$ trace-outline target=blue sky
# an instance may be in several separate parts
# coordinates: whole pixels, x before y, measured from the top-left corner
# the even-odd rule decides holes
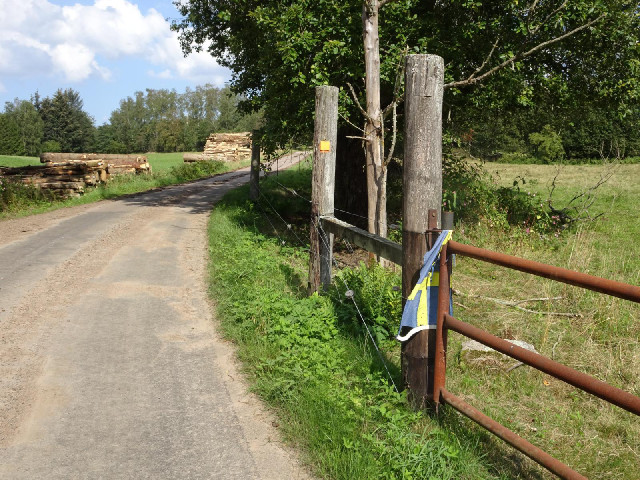
[[[0,106],[14,98],[27,99],[37,90],[42,97],[51,96],[59,88],[72,88],[79,92],[84,102],[84,108],[95,120],[97,126],[107,122],[111,112],[118,107],[120,100],[146,88],[175,88],[179,93],[189,86],[193,87],[207,83],[220,86],[229,80],[231,74],[206,53],[192,54],[184,59],[175,33],[170,31],[170,19],[177,19],[179,15],[171,0],[0,0]]]

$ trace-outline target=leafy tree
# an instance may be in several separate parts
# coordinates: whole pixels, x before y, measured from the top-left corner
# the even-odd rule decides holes
[[[469,109],[506,107],[515,102],[523,106],[535,104],[534,93],[543,87],[551,92],[550,99],[557,99],[568,79],[577,78],[571,86],[580,91],[593,90],[608,73],[607,66],[618,65],[621,58],[635,66],[635,71],[619,65],[613,78],[604,82],[611,102],[637,95],[638,21],[636,3],[620,0],[569,0],[517,2],[499,2],[456,0],[448,2],[424,1],[349,0],[340,2],[333,0],[296,0],[285,3],[267,0],[187,0],[175,3],[183,17],[171,26],[180,33],[184,53],[205,47],[222,64],[232,69],[232,90],[246,96],[245,108],[263,108],[266,120],[265,132],[272,148],[297,138],[309,139],[312,128],[313,100],[312,86],[328,84],[341,86],[342,130],[356,127],[355,135],[369,137],[372,117],[377,122],[379,115],[368,112],[371,95],[363,95],[362,79],[377,73],[364,67],[363,28],[374,15],[378,21],[380,60],[380,111],[389,113],[397,106],[397,118],[401,120],[402,106],[396,104],[401,90],[395,87],[405,53],[436,53],[444,58],[447,66],[445,108],[447,118],[463,118]],[[392,122],[383,112],[383,119],[372,127],[383,142]],[[363,121],[356,103],[367,105]],[[368,37],[375,50],[376,35]],[[386,157],[392,142],[386,142]],[[349,83],[353,85],[354,95],[350,95]],[[457,125],[449,123],[448,128],[454,130]],[[571,95],[577,103],[580,95]],[[366,143],[371,147],[373,143],[368,137]]]
[[[8,114],[0,114],[0,154],[7,155],[23,155],[24,152],[20,136],[19,128],[15,120]]]
[[[245,131],[253,129],[260,121],[260,114],[244,114],[238,110],[239,98],[227,88],[219,89],[211,85],[197,86],[194,91],[189,88],[182,94],[173,90],[159,89],[161,90],[148,89],[144,92],[136,92],[133,97],[128,97],[120,102],[119,108],[113,111],[110,117],[110,127],[109,134],[115,143],[111,144],[111,148],[123,149],[128,152],[161,151],[193,151],[202,149],[208,136],[214,131]]]
[[[52,98],[47,97],[42,101],[39,112],[43,120],[44,140],[58,142],[63,152],[85,152],[90,151],[94,144],[94,137],[95,131],[92,118],[83,110],[83,102],[78,92],[71,89],[58,90]]]
[[[11,117],[17,125],[22,145],[21,151],[26,155],[31,156],[37,156],[40,152],[40,147],[43,135],[43,121],[35,107],[30,101],[20,100],[16,98],[13,103],[7,103],[5,106],[5,113]]]
[[[545,125],[541,132],[536,132],[529,135],[529,141],[534,147],[534,152],[537,157],[545,163],[551,163],[555,161],[560,160],[564,157],[565,153],[560,135],[552,129],[551,125]]]

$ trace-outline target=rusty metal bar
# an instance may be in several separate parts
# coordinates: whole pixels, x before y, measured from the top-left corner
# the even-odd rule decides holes
[[[609,402],[634,414],[640,415],[640,398],[583,373],[561,364],[541,355],[522,348],[471,325],[456,319],[445,313],[445,328],[451,329],[524,363]]]
[[[525,259],[459,243],[454,241],[449,241],[449,253],[455,253],[498,265],[562,282],[568,284],[581,287],[598,292],[640,303],[640,287],[569,270]]]
[[[444,244],[440,253],[439,276],[437,317],[435,347],[434,372],[433,399],[437,411],[440,400],[440,391],[445,387],[446,375],[446,338],[444,328],[444,315],[448,313],[450,302],[449,273],[447,259],[447,244]]]
[[[588,480],[583,476],[550,455],[484,414],[458,397],[452,394],[444,388],[440,390],[441,399],[446,403],[506,442],[551,472],[564,479],[573,480]]]

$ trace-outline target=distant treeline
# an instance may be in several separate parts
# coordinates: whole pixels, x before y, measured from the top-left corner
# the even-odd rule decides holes
[[[0,113],[0,154],[36,156],[43,152],[86,152],[119,153],[201,151],[207,137],[212,132],[250,131],[261,124],[261,113],[243,114],[238,107],[242,99],[234,94],[227,88],[218,88],[208,84],[194,89],[187,88],[184,93],[164,89],[158,90],[148,89],[120,101],[120,106],[112,112],[108,123],[95,127],[93,118],[83,110],[83,102],[78,92],[71,89],[59,90],[51,97],[41,98],[37,92],[28,100],[16,99],[5,104],[4,113]]]

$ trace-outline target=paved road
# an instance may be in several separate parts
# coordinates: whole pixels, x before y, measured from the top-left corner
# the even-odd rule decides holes
[[[212,204],[230,189],[247,182],[247,172],[235,172],[199,182],[132,197],[29,218],[0,222],[0,479],[92,479],[307,478],[292,454],[281,447],[273,420],[247,392],[233,360],[232,348],[218,337],[206,293],[206,225]]]

